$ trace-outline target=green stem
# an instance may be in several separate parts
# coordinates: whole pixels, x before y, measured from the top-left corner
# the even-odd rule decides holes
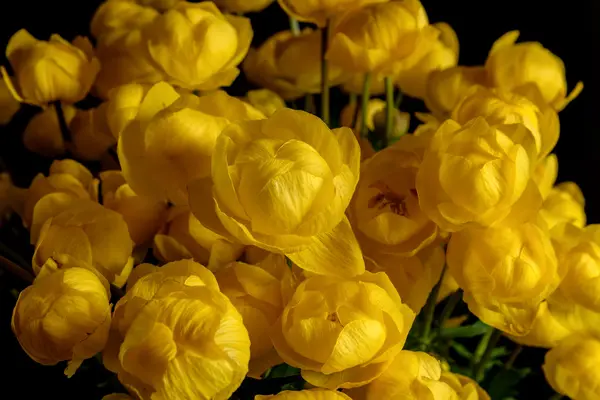
[[[328,63],[326,59],[326,54],[328,49],[329,31],[329,22],[323,29],[322,31],[321,56],[322,60],[321,67],[321,91],[322,95],[321,104],[321,117],[325,124],[329,126],[330,120],[329,90],[328,75]]]
[[[349,105],[354,106],[358,105],[357,104],[357,98],[358,98],[357,94],[354,93],[350,93],[349,96]]]
[[[504,366],[504,369],[507,370],[511,369],[518,356],[521,352],[523,348],[523,346],[519,344],[515,348],[512,352]]]
[[[386,98],[386,129],[384,137],[382,139],[382,146],[385,148],[388,144],[388,138],[392,137],[392,133],[394,126],[394,117],[393,119],[395,109],[394,106],[394,88],[392,79],[389,77],[385,77],[384,80],[385,84]]]
[[[395,105],[395,109],[400,109],[400,106],[403,100],[403,94],[401,90],[399,89],[397,97],[396,96],[394,107]]]
[[[305,95],[305,111],[312,114],[316,114],[315,113],[314,96],[311,94],[309,93]]]
[[[476,365],[478,364],[482,357],[485,351],[493,333],[494,328],[488,327],[488,331],[483,335],[479,342],[473,355],[473,357],[470,361],[470,365],[469,366],[471,370],[474,370]]]
[[[492,328],[490,331],[489,339],[484,352],[477,364],[475,366],[473,373],[474,378],[477,382],[481,382],[483,380],[485,373],[485,367],[489,360],[495,347],[499,340],[502,335],[502,331]]]
[[[552,396],[551,396],[549,400],[559,400],[563,398],[563,395],[559,394],[561,393],[557,393]]]
[[[54,105],[58,120],[59,126],[61,133],[63,141],[66,143],[71,141],[71,136],[70,131],[63,112],[62,105],[60,101],[54,101]]]
[[[425,344],[429,342],[435,310],[436,303],[438,294],[445,274],[447,269],[447,265],[444,265],[439,279],[429,295],[427,302],[424,307],[423,312],[425,318],[422,329],[421,336],[422,340]]]
[[[34,278],[29,272],[22,268],[18,265],[10,260],[0,255],[0,267],[6,271],[18,277],[24,281],[30,284],[33,282]]]
[[[442,311],[439,321],[440,328],[442,328],[447,319],[451,317],[452,313],[462,298],[462,294],[460,290],[458,290],[452,294],[447,301]]]
[[[300,33],[301,32],[299,22],[295,18],[291,17],[289,19],[290,25],[290,29],[292,33],[294,36],[298,36]]]
[[[367,113],[368,105],[370,97],[371,75],[370,73],[366,73],[364,77],[363,90],[361,100],[361,114],[360,121],[361,119],[360,129],[359,133],[361,137],[366,137],[368,132],[366,126]]]

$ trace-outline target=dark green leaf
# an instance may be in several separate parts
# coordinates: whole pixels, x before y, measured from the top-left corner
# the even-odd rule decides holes
[[[497,347],[492,350],[491,357],[493,359],[505,356],[510,354],[512,352],[505,347]]]
[[[451,343],[451,348],[460,356],[464,358],[469,360],[473,358],[473,356],[472,352],[468,350],[465,346],[459,343],[455,342]]]
[[[271,369],[268,375],[266,375],[266,379],[281,378],[291,376],[300,375],[300,369],[292,367],[284,363],[276,366]]]
[[[473,325],[450,328],[444,328],[440,330],[440,336],[444,338],[469,338],[485,334],[489,330],[489,326],[480,321],[475,322]]]
[[[492,399],[504,399],[515,394],[514,391],[519,382],[532,371],[528,368],[519,369],[501,370],[491,381],[488,388],[488,393]]]

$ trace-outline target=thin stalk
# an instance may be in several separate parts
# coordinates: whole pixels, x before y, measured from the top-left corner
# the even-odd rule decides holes
[[[447,319],[449,319],[452,313],[462,298],[462,294],[460,290],[458,290],[452,294],[447,301],[442,311],[439,321],[440,328],[442,328]]]
[[[354,130],[358,129],[357,125],[360,108],[359,104],[358,103],[358,99],[356,94],[351,94],[351,100],[350,104],[352,104],[352,96],[354,96],[355,101],[352,118],[350,127]],[[361,132],[359,132],[360,136]]]
[[[63,141],[66,143],[71,141],[71,134],[63,112],[62,105],[60,101],[56,101],[53,103],[55,108]]]
[[[371,77],[371,73],[366,73],[364,77],[363,90],[361,101],[361,114],[360,121],[361,119],[360,130],[359,132],[361,137],[367,137],[366,118],[370,96]]]
[[[291,17],[289,19],[290,25],[290,29],[292,33],[294,36],[298,36],[300,33],[301,32],[299,22],[295,18]]]
[[[315,110],[314,97],[312,94],[309,93],[305,95],[305,105],[304,110],[309,113],[314,114],[315,114]]]
[[[401,104],[403,100],[403,94],[401,90],[399,89],[398,91],[398,95],[396,96],[395,103],[394,102],[395,109],[400,109]]]
[[[31,262],[26,260],[20,255],[9,247],[4,244],[5,243],[0,242],[0,253],[4,254],[14,260],[13,263],[15,263],[22,269],[28,271],[32,271],[31,266]]]
[[[388,138],[392,136],[392,132],[394,127],[393,121],[394,123],[394,88],[392,79],[389,76],[384,78],[385,83],[386,99],[386,128],[384,137],[382,139],[382,146],[385,148],[388,144]]]
[[[508,360],[507,361],[504,366],[504,369],[507,370],[511,369],[518,356],[521,352],[523,348],[523,346],[521,345],[517,345],[510,355]]]
[[[34,278],[29,272],[22,268],[18,265],[10,260],[0,255],[0,267],[11,274],[16,276],[22,280],[30,284],[33,282]]]
[[[489,341],[481,358],[475,367],[473,374],[474,378],[477,382],[481,382],[483,380],[485,373],[485,367],[489,360],[495,347],[499,340],[502,335],[502,331],[496,329],[492,329]]]
[[[421,334],[421,338],[424,343],[428,343],[431,332],[434,316],[437,297],[441,286],[441,284],[447,269],[445,264],[441,273],[440,278],[432,290],[428,297],[427,302],[424,307],[423,312],[425,318]]]
[[[473,371],[481,359],[487,347],[493,333],[494,329],[489,326],[489,329],[482,337],[479,342],[473,355],[473,357],[470,361],[470,369]]]
[[[330,120],[330,109],[329,90],[328,73],[329,75],[328,67],[328,63],[326,59],[326,54],[328,49],[329,31],[329,21],[322,31],[321,56],[321,92],[322,96],[321,101],[321,117],[324,122],[329,126]]]

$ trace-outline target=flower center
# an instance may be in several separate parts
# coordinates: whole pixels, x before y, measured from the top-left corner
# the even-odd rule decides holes
[[[406,196],[393,192],[388,185],[380,181],[376,181],[368,187],[376,189],[380,192],[374,196],[369,200],[368,205],[369,208],[373,208],[377,207],[380,211],[388,207],[392,213],[402,216],[408,216],[408,211],[406,205]],[[415,189],[411,189],[411,193],[417,194]]]

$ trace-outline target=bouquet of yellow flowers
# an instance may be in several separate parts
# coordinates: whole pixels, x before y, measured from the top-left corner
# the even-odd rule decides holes
[[[508,32],[495,42],[482,66],[458,66],[459,40],[448,23],[431,23],[420,0],[277,0],[290,19],[290,29],[274,34],[258,47],[251,47],[254,29],[244,13],[262,11],[274,0],[105,0],[90,21],[92,40],[80,36],[70,42],[54,34],[46,42],[21,29],[8,41],[0,86],[0,123],[8,123],[21,106],[39,110],[22,133],[24,147],[51,160],[49,171],[36,175],[27,188],[16,187],[7,172],[0,174],[0,214],[26,227],[33,252],[24,257],[0,242],[0,265],[29,284],[18,295],[10,326],[28,357],[43,365],[63,364],[69,378],[85,363],[99,363],[119,380],[103,400],[223,400],[227,399],[286,400],[479,400],[515,398],[515,385],[530,371],[514,363],[524,345],[549,349],[540,370],[557,393],[578,400],[600,400],[600,237],[600,226],[586,224],[583,193],[573,181],[556,184],[557,158],[552,152],[560,136],[559,112],[583,90],[581,82],[569,93],[562,60],[537,42],[518,42],[519,31]],[[423,100],[430,113],[416,113],[418,124],[411,129],[411,116],[401,110],[403,95]],[[242,72],[257,88],[237,98],[224,92]],[[332,107],[329,90],[339,85],[348,100],[343,109]]]

